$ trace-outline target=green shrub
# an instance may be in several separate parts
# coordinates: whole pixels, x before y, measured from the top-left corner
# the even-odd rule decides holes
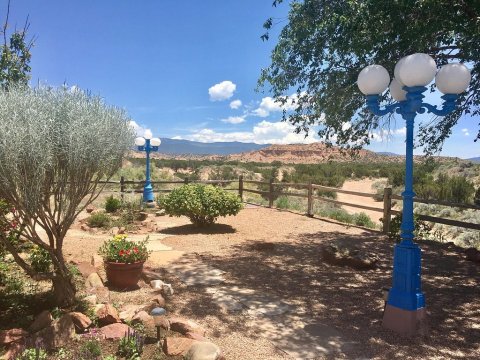
[[[290,205],[289,200],[287,196],[281,196],[276,202],[275,206],[278,208],[283,209],[289,209],[290,207]]]
[[[107,198],[105,202],[105,211],[108,213],[113,213],[117,211],[122,207],[122,203],[121,200],[116,198],[112,195],[108,197]]]
[[[101,227],[102,228],[106,228],[110,226],[112,218],[107,214],[102,212],[98,212],[91,215],[87,220],[87,224],[88,226],[93,228],[97,228]]]
[[[424,240],[428,238],[432,230],[432,226],[426,222],[419,219],[417,214],[414,214],[414,229],[415,227],[414,234],[416,239]],[[390,230],[388,235],[390,239],[392,239],[398,242],[401,240],[401,230],[402,214],[400,213],[392,218],[390,225]]]
[[[52,262],[50,255],[48,251],[38,246],[35,246],[30,253],[29,258],[31,265],[35,272],[40,273],[45,273],[49,272],[50,268],[51,268]]]
[[[16,358],[19,360],[46,360],[47,358],[47,354],[45,350],[38,348],[27,348],[29,349],[25,349],[19,357]]]
[[[140,359],[143,351],[144,337],[140,334],[136,332],[129,329],[127,333],[120,341],[118,348],[118,355],[127,359]]]
[[[162,201],[162,206],[167,214],[171,216],[187,216],[194,225],[199,226],[208,226],[212,224],[221,216],[236,215],[242,208],[242,203],[236,194],[229,193],[222,189],[211,185],[189,184],[175,189],[167,196]]]
[[[371,219],[366,213],[362,212],[359,213],[354,215],[354,223],[359,226],[362,226],[370,228],[374,228],[376,227],[374,223]]]
[[[81,345],[80,350],[80,358],[81,360],[85,360],[96,359],[100,357],[102,353],[100,341],[96,339],[90,339]]]

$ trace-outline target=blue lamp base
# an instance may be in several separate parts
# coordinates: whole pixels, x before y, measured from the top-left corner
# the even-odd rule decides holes
[[[144,188],[143,193],[143,200],[145,203],[149,203],[154,201],[154,196],[153,189],[151,184],[147,184]]]
[[[404,336],[408,336],[427,335],[428,331],[426,311],[425,307],[415,310],[406,310],[387,304],[385,308],[382,325],[386,328]]]
[[[395,246],[394,251],[393,285],[389,292],[383,319],[383,326],[396,332],[403,335],[410,336],[426,332],[426,323],[425,298],[424,294],[421,290],[421,251],[417,244],[410,240],[405,240]]]

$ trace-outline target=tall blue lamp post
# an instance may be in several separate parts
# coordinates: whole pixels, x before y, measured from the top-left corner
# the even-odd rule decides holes
[[[146,178],[143,193],[143,201],[148,204],[149,203],[153,203],[154,199],[153,189],[151,184],[150,167],[150,151],[158,151],[161,141],[159,138],[152,138],[152,133],[150,130],[146,130],[143,137],[137,137],[135,140],[135,144],[139,151],[146,151]]]
[[[406,122],[406,158],[405,189],[402,194],[403,200],[403,213],[401,227],[401,242],[394,247],[393,281],[388,297],[383,319],[383,326],[402,334],[413,335],[425,328],[422,325],[426,317],[425,308],[425,298],[421,285],[421,251],[418,245],[414,243],[414,223],[413,204],[415,194],[413,190],[413,153],[414,121],[417,114],[428,112],[438,116],[444,116],[455,110],[457,96],[466,90],[470,82],[471,76],[469,70],[462,64],[449,64],[442,66],[438,72],[436,62],[428,54],[417,53],[403,58],[395,65],[394,78],[390,83],[390,78],[386,69],[379,65],[370,65],[363,69],[358,76],[358,86],[362,93],[366,95],[368,109],[376,115],[381,116],[391,113],[399,113]],[[443,93],[443,107],[441,108],[423,102],[424,93],[427,89],[427,85],[435,78],[436,87]],[[397,101],[380,109],[380,95],[389,87],[391,96]]]

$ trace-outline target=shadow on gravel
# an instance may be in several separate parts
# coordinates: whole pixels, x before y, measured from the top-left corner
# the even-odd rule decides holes
[[[314,322],[327,324],[336,328],[347,338],[365,344],[359,353],[345,355],[357,357],[406,358],[422,358],[436,356],[454,359],[474,358],[475,351],[480,347],[480,307],[478,287],[479,280],[478,265],[464,260],[463,249],[436,242],[420,242],[423,259],[423,284],[427,302],[428,319],[430,332],[428,336],[411,339],[403,338],[381,327],[384,303],[381,288],[391,286],[393,243],[385,237],[366,230],[362,235],[352,235],[339,232],[325,232],[295,234],[295,240],[288,242],[273,242],[249,241],[233,247],[229,257],[221,257],[204,254],[198,255],[204,262],[226,272],[225,276],[230,285],[253,289],[261,293],[271,293],[306,310],[306,318]],[[346,267],[340,267],[324,263],[321,257],[321,244],[340,239],[345,242],[353,242],[360,249],[379,256],[378,269],[367,271],[359,271]]]
[[[171,227],[161,230],[161,233],[171,235],[179,235],[202,234],[222,234],[235,233],[236,229],[229,225],[216,223],[208,227],[202,228],[203,227],[198,227],[192,224],[188,224],[179,226]]]

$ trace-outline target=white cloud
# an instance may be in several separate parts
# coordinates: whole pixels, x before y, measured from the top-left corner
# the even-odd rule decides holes
[[[245,116],[231,116],[225,119],[221,119],[222,122],[226,123],[235,124],[239,124],[245,122]]]
[[[241,104],[242,106],[242,101],[237,99],[238,100],[232,100],[234,101],[230,102],[230,105],[229,105],[231,109],[236,109],[240,108]]]
[[[294,133],[294,126],[286,122],[274,122],[262,121],[253,127],[252,131],[238,132],[220,132],[210,129],[203,129],[190,135],[183,137],[185,139],[207,143],[210,142],[223,142],[228,141],[251,142],[259,144],[282,144],[305,143],[311,143],[319,141],[318,136],[313,131],[306,139],[304,134],[298,134]]]
[[[147,128],[146,128],[142,126],[135,122],[136,121],[131,120],[129,123],[129,125],[133,128],[136,133],[137,136],[143,136],[145,132],[146,131],[151,129]]]
[[[230,81],[223,81],[220,83],[216,84],[209,88],[208,92],[209,92],[211,102],[212,101],[220,101],[228,99],[232,97],[236,89],[236,84]]]
[[[469,130],[466,128],[464,128],[461,130],[462,132],[465,136],[469,136],[470,134],[469,135]]]
[[[378,142],[383,142],[381,141],[387,140],[397,135],[403,137],[406,135],[406,127],[401,127],[403,128],[395,129],[381,129],[377,131],[371,132],[370,137],[374,140]]]
[[[294,95],[289,96],[286,102],[283,104],[271,97],[264,97],[261,101],[259,107],[253,111],[253,115],[261,117],[266,117],[270,115],[270,113],[284,111],[282,110],[290,111],[295,109],[298,98],[297,94],[292,94]]]

